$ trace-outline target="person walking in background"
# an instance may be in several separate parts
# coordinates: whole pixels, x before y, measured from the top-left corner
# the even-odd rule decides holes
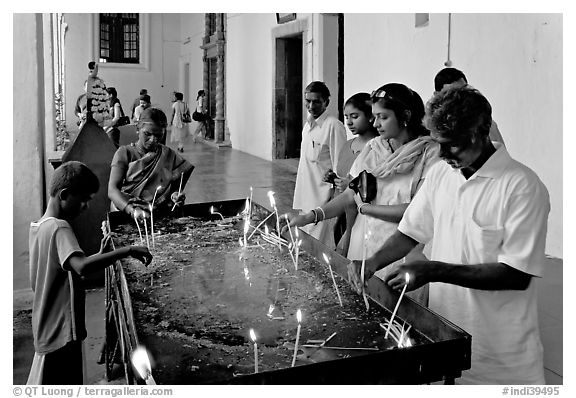
[[[188,124],[191,120],[189,119],[190,115],[187,104],[183,100],[183,94],[179,92],[173,92],[173,97],[171,123],[172,127],[171,134],[171,142],[178,142],[177,150],[183,153],[183,143],[189,134]]]
[[[193,112],[192,119],[198,123],[193,135],[194,142],[196,142],[196,138],[212,139],[213,137],[210,126],[212,120],[210,116],[207,111],[206,94],[204,90],[199,90],[197,94],[197,103],[196,110]]]
[[[131,114],[130,119],[133,120],[134,120],[134,118],[135,108],[139,106],[140,104],[140,100],[142,95],[147,95],[148,93],[147,89],[143,88],[142,90],[141,88],[139,95],[133,102],[131,110]]]
[[[108,100],[110,112],[110,118],[104,121],[104,126],[105,132],[109,137],[117,148],[119,147],[120,132],[118,127],[129,124],[129,120],[127,116],[125,116],[124,112],[117,94],[117,90],[113,87],[109,87],[105,90],[109,93],[109,100]]]
[[[325,174],[329,170],[337,170],[338,166],[340,153],[346,141],[346,135],[345,126],[335,117],[326,112],[330,97],[330,91],[323,81],[313,81],[306,88],[304,93],[305,105],[309,115],[303,128],[300,157],[297,174],[293,202],[293,208],[303,213],[313,212],[315,216],[313,220],[314,225],[308,225],[302,229],[331,248],[335,247],[333,231],[335,220],[327,220],[320,207],[328,202],[332,196],[332,184],[324,181]]]
[[[129,246],[109,251],[110,233],[103,238],[99,252],[87,257],[81,248],[69,223],[88,207],[90,201],[99,188],[98,178],[85,164],[75,161],[62,163],[55,171],[50,184],[49,199],[46,211],[40,219],[30,224],[29,238],[30,282],[34,295],[32,307],[32,328],[35,352],[27,384],[68,385],[83,385],[83,370],[84,366],[83,341],[87,336],[85,321],[85,293],[81,278],[88,274],[104,269],[118,260],[130,256],[139,260],[147,266],[152,258],[147,248],[140,246]]]
[[[468,82],[466,77],[463,72],[458,69],[454,68],[444,68],[437,73],[434,79],[435,95],[448,85],[456,84],[454,85],[466,85]],[[503,138],[501,134],[495,121],[493,120],[490,127],[489,136],[492,141],[500,142],[505,145]]]
[[[142,96],[141,94],[139,101],[139,105],[135,108],[134,112],[134,116],[132,120],[132,124],[137,124],[143,111],[151,106],[151,99],[149,95],[147,94],[143,94]]]

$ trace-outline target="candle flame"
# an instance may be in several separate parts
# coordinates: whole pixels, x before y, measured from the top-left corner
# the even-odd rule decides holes
[[[162,187],[160,184],[156,189],[156,191],[160,190]]]
[[[324,259],[324,261],[328,264],[329,264],[329,260],[328,256],[324,253],[322,253],[322,255]]]
[[[139,345],[133,352],[131,357],[132,363],[134,367],[137,371],[141,378],[145,380],[151,375],[151,367],[149,357],[147,352],[145,348]]]
[[[243,269],[246,281],[247,280],[251,279],[249,277],[249,271],[247,267],[244,267]]]
[[[265,225],[265,234],[269,234],[269,227],[268,229],[267,225]]]
[[[299,309],[298,308],[296,315],[298,323],[300,323],[302,318],[301,310]]]
[[[275,204],[274,193],[273,191],[268,191],[267,195],[268,195],[270,202],[272,207],[275,208]]]
[[[250,336],[253,342],[256,343],[256,337],[255,333],[253,329],[250,329]]]
[[[248,232],[250,224],[247,218],[244,223],[244,233],[246,234]]]
[[[296,226],[295,230],[295,234],[298,239],[299,236],[299,231],[298,233],[299,230]]]
[[[239,238],[239,244],[242,248],[243,247],[243,243],[242,238]]]
[[[409,282],[410,278],[410,274],[407,272],[406,271],[405,276],[406,286]]]
[[[276,307],[272,304],[270,304],[268,312],[268,316],[270,316],[274,310],[275,308]]]
[[[210,213],[213,214],[214,214],[214,208],[212,205],[210,208]]]
[[[290,250],[291,250],[293,245],[291,244],[293,243],[289,243],[288,248]]]

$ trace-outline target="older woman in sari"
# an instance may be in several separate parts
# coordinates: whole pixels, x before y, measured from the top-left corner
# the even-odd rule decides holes
[[[194,168],[194,166],[172,149],[160,143],[167,125],[166,115],[158,108],[149,108],[143,111],[137,125],[138,141],[129,145],[122,146],[116,151],[111,164],[111,171],[108,189],[108,195],[112,202],[112,207],[125,212],[133,217],[149,217],[150,205],[154,200],[154,208],[170,207],[184,203],[185,195],[179,191],[181,180],[184,187]]]

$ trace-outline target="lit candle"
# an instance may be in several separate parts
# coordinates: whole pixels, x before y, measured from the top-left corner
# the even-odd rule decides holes
[[[214,206],[211,206],[210,209],[210,213],[213,214],[217,214],[222,218],[220,219],[224,220],[224,218],[221,213],[215,211],[215,210]]]
[[[294,241],[293,236],[290,225],[289,219],[287,214],[284,215],[286,223],[288,227],[290,237],[292,244],[293,245],[294,245]]]
[[[153,226],[153,211],[155,198],[157,193],[162,187],[160,186],[159,185],[156,189],[154,194],[152,203],[149,205],[151,216],[151,226],[152,244],[154,250],[155,248],[154,228]]]
[[[138,220],[139,209],[135,209],[133,215],[134,213],[134,219],[136,223],[138,230],[142,246],[144,243],[144,241],[142,236],[141,229],[140,227],[137,218]]]
[[[278,213],[274,197],[274,192],[272,191],[268,191],[268,193],[267,193],[270,200],[271,205],[274,210],[274,212],[276,216],[276,223],[278,236],[280,239],[280,226]],[[280,244],[279,243],[278,246],[280,250],[281,248]]]
[[[139,346],[132,352],[131,359],[133,365],[136,370],[140,376],[146,383],[148,385],[157,385],[152,375],[150,362],[148,354],[144,347]]]
[[[258,373],[258,350],[256,340],[256,336],[253,329],[250,329],[250,336],[252,340],[254,343],[254,353],[255,373]]]
[[[144,218],[144,222],[146,238],[146,242],[148,249],[149,250],[150,250],[149,241],[149,239],[147,227],[147,222],[145,216]]]
[[[399,307],[401,301],[408,285],[410,277],[409,273],[405,272],[405,284],[401,293],[398,301],[395,307],[390,320],[385,336],[386,339],[387,337],[391,326],[394,320],[394,318]]]
[[[362,260],[361,273],[362,293],[363,299],[365,303],[366,309],[368,312],[369,310],[369,302],[366,294],[365,291],[364,283],[365,279],[365,268],[366,254],[366,250],[367,242],[371,231],[367,231],[367,217],[364,217],[364,225],[363,223],[364,231],[363,251]]]
[[[183,178],[183,173],[182,171],[181,175],[179,187],[178,193],[178,197],[180,195],[182,186]],[[175,203],[172,208],[171,211],[175,211],[174,210],[176,206],[176,203]]]
[[[250,221],[251,219],[252,202],[253,194],[253,189],[251,185],[250,190],[250,199],[249,203],[250,207],[249,208],[249,212],[248,217]]]
[[[244,247],[247,247],[247,234],[250,226],[249,205],[249,200],[247,197],[246,201],[246,205],[245,212],[246,212],[244,224],[244,230],[243,228],[244,236]]]
[[[302,317],[300,308],[298,309],[296,314],[298,323],[294,352],[291,367],[294,367],[295,365],[296,358],[298,349],[299,338],[301,327],[301,317]]]
[[[323,257],[329,268],[330,273],[332,278],[335,289],[336,290],[340,306],[342,307],[343,305],[339,291],[338,287],[336,283],[335,279],[329,260],[328,256],[324,253],[323,252]]]
[[[296,227],[295,230],[296,241],[295,242],[295,269],[298,270],[299,250],[299,248],[302,242],[303,241],[299,239],[299,234],[298,227]]]

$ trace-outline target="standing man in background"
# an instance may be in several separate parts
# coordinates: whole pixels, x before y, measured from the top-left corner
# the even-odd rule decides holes
[[[326,220],[320,206],[324,205],[332,198],[333,185],[323,181],[324,176],[329,169],[337,171],[338,156],[347,138],[344,124],[335,117],[326,112],[330,97],[330,92],[327,86],[322,81],[314,81],[307,86],[304,94],[306,108],[309,114],[302,131],[301,154],[298,169],[293,202],[293,208],[304,213],[313,211],[316,216],[313,224],[301,228],[302,229],[331,248],[335,247],[333,232],[335,219]]]

